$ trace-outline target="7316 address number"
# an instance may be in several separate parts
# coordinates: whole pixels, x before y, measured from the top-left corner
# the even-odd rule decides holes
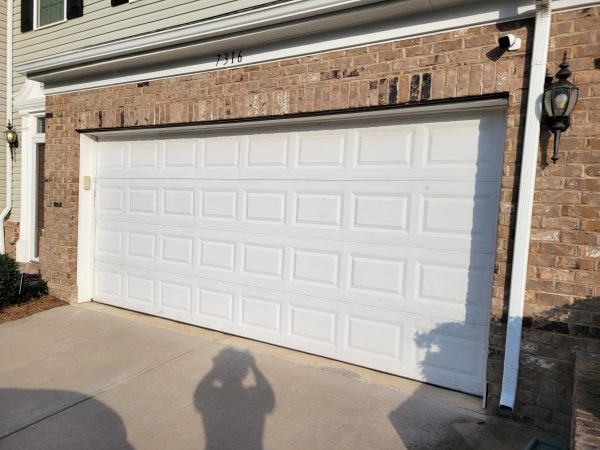
[[[240,63],[243,61],[242,50],[237,51],[233,50],[231,52],[227,52],[221,53],[216,55],[216,62],[215,66],[220,66],[233,65],[235,62]]]

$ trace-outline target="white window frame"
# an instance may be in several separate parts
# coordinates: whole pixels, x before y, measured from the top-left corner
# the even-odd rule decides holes
[[[14,100],[21,119],[20,142],[16,155],[21,158],[21,187],[19,235],[16,245],[16,261],[25,263],[36,262],[40,259],[35,256],[35,235],[38,231],[37,223],[38,205],[38,186],[37,145],[45,142],[45,133],[37,133],[37,119],[45,116],[45,95],[41,84],[31,80],[26,80],[24,86],[15,96]]]
[[[41,26],[39,24],[39,16],[40,0],[34,0],[34,9],[33,14],[34,26],[34,30],[43,29],[57,25],[63,23],[67,21],[67,0],[63,0],[63,19],[58,21],[54,22]]]

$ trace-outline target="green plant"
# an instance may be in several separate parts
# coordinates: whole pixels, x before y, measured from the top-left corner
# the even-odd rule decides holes
[[[19,288],[21,280],[21,276],[19,272],[17,264],[13,258],[5,254],[0,254],[0,306],[5,306],[17,302],[19,299]]]

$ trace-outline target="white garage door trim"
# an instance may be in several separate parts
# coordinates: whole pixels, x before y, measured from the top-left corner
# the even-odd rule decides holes
[[[184,127],[170,128],[163,130],[131,130],[127,132],[97,133],[104,140],[113,141],[123,138],[131,138],[140,132],[145,134],[144,138],[147,139],[149,134],[155,135],[159,138],[163,139],[173,132],[178,133],[177,138],[191,132],[198,136],[198,129],[207,132],[222,128],[224,133],[234,131],[234,134],[239,134],[239,128],[247,129],[249,125],[253,127],[269,126],[269,130],[274,130],[275,123],[285,126],[294,126],[300,122],[311,126],[311,130],[315,129],[317,123],[335,124],[336,121],[343,121],[344,127],[352,127],[352,120],[362,120],[377,118],[382,120],[395,119],[401,120],[401,116],[405,115],[412,120],[416,116],[433,114],[437,110],[438,114],[436,118],[440,119],[439,113],[446,113],[469,110],[478,114],[491,109],[498,109],[498,104],[505,106],[505,101],[494,101],[439,105],[435,108],[409,108],[354,114],[343,114],[327,116],[305,117],[300,120],[292,119],[285,119],[274,121],[264,121],[252,123],[214,124],[202,127]],[[459,375],[456,380],[447,380],[443,378],[454,378],[444,367],[444,361],[440,368],[430,367],[430,373],[424,377],[416,368],[409,368],[399,372],[392,360],[388,365],[386,358],[393,358],[396,353],[401,352],[400,348],[387,348],[389,355],[380,356],[364,351],[362,356],[336,356],[336,351],[330,351],[326,345],[313,345],[308,346],[294,343],[288,338],[279,341],[274,339],[267,333],[255,329],[246,336],[254,338],[320,354],[335,357],[351,362],[401,374],[413,378],[420,379],[481,395],[483,391],[485,380],[485,361],[487,353],[487,340],[489,308],[489,298],[488,304],[477,313],[477,321],[480,332],[485,326],[485,341],[483,350],[480,346],[474,351],[481,355],[481,365],[477,375],[481,380],[474,380],[472,375],[465,376],[469,381],[461,380]],[[79,224],[78,269],[78,295],[79,301],[86,301],[92,299],[95,280],[93,275],[96,271],[94,250],[96,233],[95,226],[96,220],[94,208],[94,199],[96,195],[96,182],[95,182],[97,154],[98,150],[97,140],[96,136],[81,135],[81,178]],[[290,315],[296,314],[301,315],[311,311],[302,311],[302,305],[309,305],[312,312],[311,321],[344,320],[351,320],[343,326],[346,328],[355,327],[358,335],[368,336],[373,333],[396,333],[395,329],[392,325],[387,329],[383,326],[375,328],[360,318],[360,306],[348,306],[342,303],[347,310],[345,314],[333,319],[324,310],[321,318],[317,317],[314,312],[321,306],[314,296],[323,294],[325,299],[325,291],[319,292],[320,287],[313,283],[312,288],[304,290],[296,286],[291,292],[286,292],[286,302],[290,303],[288,310]],[[466,243],[456,243],[449,239],[447,244],[441,236],[436,237],[434,232],[423,239],[438,239],[440,248],[452,251],[460,249],[464,251],[463,245],[486,246],[486,252],[491,252],[493,258],[495,251],[495,240],[497,220],[497,197],[495,202],[489,202],[492,209],[485,214],[492,216],[492,222],[486,223],[484,239],[479,242],[475,239]],[[254,314],[262,308],[266,315],[268,307],[272,308],[274,304],[267,301],[272,292],[276,292],[277,286],[273,285],[274,291],[268,293],[269,282],[265,280],[265,286],[268,290],[257,288],[245,287],[244,297],[240,297],[240,305],[253,302],[254,306],[248,309],[249,313]],[[303,238],[301,233],[296,238],[296,244],[305,249],[305,254],[292,248],[286,249],[285,254],[292,258],[305,258],[307,262],[312,257],[309,238],[313,237],[309,233]],[[411,174],[407,172],[407,178],[403,181],[387,181],[379,184],[381,190],[393,192],[397,189],[410,186],[410,189],[428,189],[428,186],[419,187],[420,183],[414,178],[408,182],[404,182],[411,179]],[[252,242],[264,249],[270,244],[283,248],[286,244],[286,237],[271,236],[264,242],[258,242],[261,235],[248,235],[248,242]],[[376,311],[372,307],[369,313],[382,325],[389,321],[401,321],[400,317],[394,319],[395,313],[389,309]],[[383,262],[387,256],[386,239],[382,239],[378,246],[376,237],[369,239],[369,250],[377,253]],[[212,232],[208,230],[203,230],[203,239],[209,239],[215,241],[222,237],[222,234],[232,233],[243,234],[245,230],[230,230],[224,229],[220,231]],[[442,320],[437,321],[430,317],[423,329],[431,329],[435,326],[443,334],[448,327],[452,328],[452,323],[446,323]],[[219,285],[224,288],[228,286],[231,290],[232,280],[222,276],[218,276],[211,282],[215,292],[222,290]],[[326,191],[326,182],[316,180],[306,181],[312,177],[308,176],[305,181],[294,179],[295,188],[303,189],[301,185],[305,182],[307,190],[310,183],[311,189],[318,188],[317,184],[323,183]],[[431,255],[427,256],[427,250],[414,249],[422,259],[425,252],[425,259],[433,263],[442,258],[443,252],[432,251]],[[339,241],[336,245],[335,241],[330,241],[334,247],[338,245],[340,249],[332,249],[333,253],[341,255],[344,250],[349,256],[353,243]],[[373,261],[359,261],[360,258],[351,258],[347,264],[363,265],[373,271]],[[385,307],[385,294],[366,302],[366,305],[376,306],[380,305]],[[471,325],[464,323],[462,332],[455,329],[448,329],[449,336],[455,336],[460,340],[460,333],[476,333],[472,331],[463,331]],[[247,186],[257,192],[261,190],[261,181],[245,180]],[[111,175],[106,179],[102,179],[103,189],[111,189],[111,183],[119,185],[119,180],[110,179]],[[339,177],[336,183],[342,190],[347,183],[349,190],[352,183],[342,180],[348,176],[345,174]],[[438,344],[434,334],[432,340],[426,343],[430,352],[435,353]],[[332,239],[331,231],[325,228],[319,231],[318,236],[322,239]],[[415,322],[410,326],[415,328],[415,339],[419,336],[420,318],[416,313]],[[183,318],[174,310],[173,314],[163,313],[165,317],[188,321]],[[124,266],[122,270],[132,273],[128,275],[134,280],[136,276],[134,267]],[[463,196],[470,196],[473,192],[462,192],[465,188],[458,185],[456,195]],[[213,325],[202,322],[196,321],[192,323],[224,330],[217,323]],[[260,250],[256,246],[256,250],[242,244],[238,250],[249,252]],[[227,176],[221,181],[207,181],[207,183],[216,184],[223,183],[227,188]],[[470,177],[474,179],[473,170],[468,168],[465,172],[465,178]],[[99,273],[103,273],[103,264],[111,264],[110,257],[108,263],[98,262]],[[440,180],[444,180],[444,169],[435,172]],[[327,298],[334,302],[345,300],[345,298],[339,298],[334,295]],[[452,340],[445,336],[443,345],[452,346]],[[457,347],[463,351],[467,348],[464,343],[456,343]],[[354,255],[360,255],[360,249],[357,243]],[[382,335],[382,339],[393,340],[393,336]],[[118,306],[132,307],[126,302],[122,305],[117,301]],[[428,276],[435,276],[435,268],[429,272]],[[358,290],[354,293],[358,298],[363,296]],[[145,312],[153,312],[142,308],[131,307],[134,309],[139,309]],[[282,189],[286,188],[286,181],[281,181]],[[363,345],[372,346],[374,342],[364,342]],[[139,225],[139,232],[143,232],[144,225]],[[181,275],[185,281],[186,274],[184,269]],[[193,240],[199,237],[189,235],[189,239]],[[171,189],[172,182],[178,181],[174,179],[168,182]],[[178,184],[186,184],[186,180],[180,180]],[[360,349],[361,343],[356,341],[356,347]],[[489,193],[493,199],[498,196],[493,193]],[[363,280],[366,286],[370,284],[369,280]],[[428,284],[435,287],[434,279]],[[168,289],[167,283],[159,282],[167,286],[160,289]],[[438,303],[439,308],[444,308],[443,303]],[[173,279],[176,284],[168,285],[172,287],[177,285],[177,280]],[[480,228],[473,233],[476,234],[484,228]],[[164,168],[159,175],[164,177]],[[127,183],[135,183],[135,180],[128,180]],[[285,318],[286,322],[291,321],[291,317]],[[451,252],[446,258],[454,257]],[[435,298],[437,291],[430,294]],[[479,170],[476,177],[482,177]],[[469,258],[478,253],[470,253]],[[331,179],[335,180],[337,176],[333,175]],[[101,226],[98,232],[104,232]],[[429,306],[430,307],[436,303],[432,301]],[[260,318],[255,318],[258,322],[262,322]],[[201,180],[193,183],[202,184]],[[116,222],[111,227],[119,226]],[[405,247],[403,251],[410,253]],[[388,269],[384,267],[380,268],[384,271]],[[350,312],[354,310],[354,318]],[[483,291],[482,295],[490,294]],[[160,184],[162,180],[155,180]],[[262,300],[264,304],[258,305]],[[259,173],[255,178],[260,178]],[[499,170],[501,164],[497,164]],[[407,258],[413,257],[407,254]],[[485,275],[491,277],[491,273]],[[116,231],[115,236],[120,233]],[[306,285],[311,286],[307,281]],[[341,329],[342,325],[336,328]],[[233,182],[230,178],[229,183]],[[470,264],[474,263],[471,259]],[[504,146],[500,145],[500,149]]]

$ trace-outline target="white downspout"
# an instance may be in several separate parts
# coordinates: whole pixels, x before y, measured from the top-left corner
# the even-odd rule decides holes
[[[13,0],[6,0],[7,9],[6,14],[7,21],[6,25],[7,29],[6,44],[6,111],[7,123],[12,121],[13,108],[12,107],[13,71],[13,13]],[[12,197],[13,185],[12,181],[13,161],[11,151],[7,143],[6,145],[6,206],[0,213],[0,253],[5,254],[5,248],[4,222],[12,207]]]
[[[532,212],[540,129],[543,96],[549,41],[551,18],[551,0],[536,0],[536,15],[527,104],[524,141],[523,142],[521,170],[511,280],[503,376],[500,403],[500,409],[514,409],[518,377],[522,323],[523,316]]]

